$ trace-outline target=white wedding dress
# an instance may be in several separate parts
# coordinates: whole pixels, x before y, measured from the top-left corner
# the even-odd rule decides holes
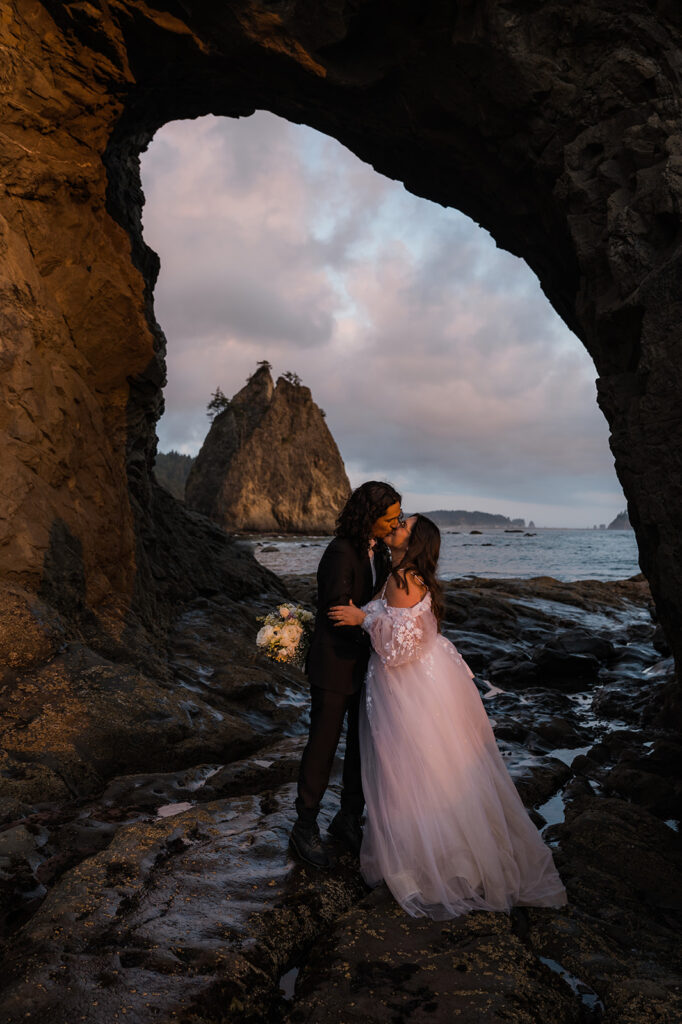
[[[412,608],[392,608],[381,596],[365,605],[363,628],[369,632],[373,648],[367,671],[365,700],[360,711],[360,745],[366,820],[360,856],[361,874],[372,887],[383,879],[401,906],[411,915],[443,919],[460,916],[474,909],[508,911],[513,905],[556,906],[566,904],[566,894],[548,849],[528,816],[500,754],[472,673],[453,644],[438,632],[429,592]]]

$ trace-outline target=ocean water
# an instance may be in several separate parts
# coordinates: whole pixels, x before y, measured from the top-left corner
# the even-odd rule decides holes
[[[490,529],[480,534],[443,530],[439,574],[445,580],[463,577],[516,578],[550,576],[562,581],[588,579],[611,580],[628,578],[640,572],[635,534],[632,530],[540,529],[529,531],[533,536]],[[250,546],[259,561],[278,574],[309,574],[315,571],[330,537],[296,537],[272,536],[241,541]]]

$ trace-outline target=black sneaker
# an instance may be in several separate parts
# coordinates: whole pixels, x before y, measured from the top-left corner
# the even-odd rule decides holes
[[[331,858],[324,848],[321,839],[318,826],[316,822],[311,825],[304,824],[297,820],[294,825],[290,837],[290,844],[300,859],[317,868],[325,868],[331,866]]]
[[[357,857],[359,856],[363,835],[360,816],[341,810],[340,810],[332,820],[327,830],[332,836],[340,841]]]

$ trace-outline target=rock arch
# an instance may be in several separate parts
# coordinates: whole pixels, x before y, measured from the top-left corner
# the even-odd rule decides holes
[[[679,338],[682,304],[680,76],[682,72],[682,16],[673,0],[578,0],[574,3],[503,0],[337,2],[242,0],[217,5],[204,0],[19,1],[0,14],[3,176],[0,229],[3,267],[0,362],[4,385],[0,573],[5,581],[90,614],[149,622],[178,588],[205,585],[212,569],[187,563],[174,580],[160,579],[159,565],[184,558],[177,537],[203,529],[159,492],[152,478],[156,420],[162,408],[165,341],[153,315],[152,292],[159,262],[142,240],[138,155],[163,122],[206,114],[244,116],[261,107],[334,136],[363,159],[421,196],[461,209],[488,229],[499,245],[526,259],[553,305],[586,346],[597,366],[599,403],[610,425],[612,450],[659,615],[678,660],[682,659],[682,407]],[[48,575],[56,565],[67,586],[53,586]]]

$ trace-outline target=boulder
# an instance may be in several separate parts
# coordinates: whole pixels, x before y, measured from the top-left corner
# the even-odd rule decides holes
[[[538,685],[556,687],[568,692],[578,692],[586,688],[597,680],[600,664],[595,656],[588,654],[578,654],[566,651],[557,646],[556,648],[545,647],[538,652],[533,659],[537,669]]]
[[[580,629],[564,631],[547,643],[545,647],[546,651],[557,651],[568,654],[594,656],[599,662],[605,662],[614,655],[614,645],[608,638]]]
[[[494,684],[503,688],[518,689],[524,689],[538,686],[538,673],[535,665],[530,658],[514,654],[496,659],[488,665],[488,676]]]

